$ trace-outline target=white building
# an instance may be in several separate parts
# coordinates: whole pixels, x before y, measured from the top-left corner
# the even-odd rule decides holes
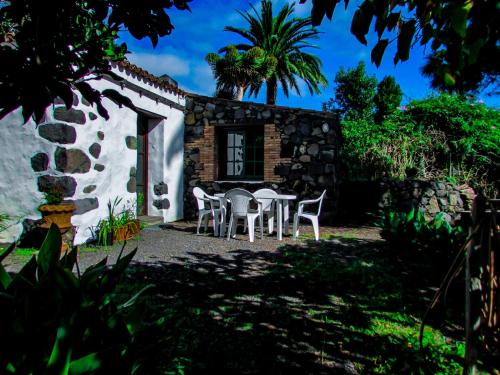
[[[138,112],[122,107],[107,99],[102,100],[104,107],[108,110],[110,118],[106,120],[96,114],[96,110],[75,92],[73,109],[67,110],[62,102],[55,103],[47,112],[44,121],[37,126],[32,120],[24,124],[20,109],[9,114],[0,121],[0,211],[16,219],[7,231],[0,232],[0,242],[11,242],[18,238],[23,229],[22,220],[27,219],[39,219],[38,206],[43,203],[43,192],[56,184],[64,188],[66,199],[72,200],[78,208],[71,220],[76,229],[75,244],[81,244],[92,236],[91,228],[96,226],[99,220],[107,217],[107,203],[119,196],[124,204],[132,205],[136,203],[138,193],[144,193],[143,213],[150,216],[161,216],[165,222],[180,220],[183,216],[183,167],[185,94],[171,82],[154,76],[126,61],[113,66],[113,71],[125,80],[117,82],[108,77],[90,82],[93,87],[99,90],[110,88],[131,99]]]

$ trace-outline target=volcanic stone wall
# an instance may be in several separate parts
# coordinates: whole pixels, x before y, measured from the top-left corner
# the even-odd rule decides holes
[[[459,186],[445,181],[425,181],[410,179],[400,181],[392,180],[384,180],[379,182],[379,188],[380,196],[378,206],[380,211],[388,210],[409,212],[411,210],[416,208],[423,212],[428,220],[433,219],[439,212],[444,212],[447,220],[452,223],[461,218],[461,211],[471,210],[472,206],[472,202],[475,195],[474,191],[467,185],[463,185]]]
[[[398,180],[388,179],[373,181],[342,181],[340,188],[340,195],[339,216],[346,220],[368,220],[373,223],[374,217],[381,217],[387,211],[409,212],[414,209],[420,210],[429,221],[441,212],[445,213],[445,219],[452,223],[461,218],[461,212],[471,209],[475,193],[469,186],[453,184],[445,181],[431,181],[412,179]]]
[[[280,192],[298,195],[298,200],[319,196],[323,190],[327,188],[327,197],[322,210],[323,218],[331,218],[336,210],[338,175],[338,155],[340,140],[340,130],[338,118],[334,114],[296,108],[279,107],[248,102],[242,102],[191,95],[186,100],[184,169],[185,177],[185,217],[194,218],[197,211],[192,193],[194,186],[201,187],[210,194],[227,191],[232,188],[241,187],[253,191],[264,187],[268,187]],[[264,178],[260,181],[223,181],[219,176],[218,160],[220,153],[226,150],[219,150],[217,142],[217,133],[226,126],[241,127],[263,125],[264,133]]]

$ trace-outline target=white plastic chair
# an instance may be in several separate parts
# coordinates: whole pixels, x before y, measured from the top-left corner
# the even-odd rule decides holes
[[[274,196],[278,196],[278,193],[271,189],[263,188],[265,189],[260,189],[254,192],[255,198],[262,203],[262,207],[263,215],[266,215],[268,220],[268,233],[271,234],[273,233],[273,228],[275,213],[275,206],[276,204],[275,199],[269,198],[260,198],[260,196],[267,196],[265,197]]]
[[[323,200],[327,190],[324,190],[320,197],[316,199],[300,201],[298,204],[298,211],[294,214],[293,231],[293,236],[296,240],[299,234],[299,228],[298,226],[300,217],[305,218],[311,221],[313,226],[314,233],[316,241],[319,241],[319,217],[321,210]],[[318,203],[318,207],[316,212],[308,212],[304,211],[304,206],[309,205],[313,205]]]
[[[208,228],[208,222],[211,215],[213,219],[214,236],[219,236],[219,229],[221,220],[222,210],[219,203],[219,199],[215,197],[211,196],[207,194],[199,187],[195,187],[193,190],[193,194],[197,200],[198,210],[198,215],[197,234],[200,234],[200,228],[203,221],[205,233]]]
[[[255,220],[259,218],[261,233],[261,238],[263,238],[263,220],[262,203],[257,200],[256,199],[253,194],[243,189],[237,189],[239,188],[230,190],[225,194],[225,198],[231,202],[231,211],[228,229],[228,241],[235,233],[238,219],[243,219],[247,221],[250,242],[254,242],[254,236]],[[250,208],[250,202],[255,202],[257,205],[257,209]]]

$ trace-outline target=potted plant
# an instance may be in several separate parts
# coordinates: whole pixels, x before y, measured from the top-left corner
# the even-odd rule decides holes
[[[121,203],[122,199],[117,197],[113,202],[109,201],[108,204],[108,218],[100,220],[97,227],[98,233],[97,237],[98,243],[105,246],[112,245],[116,241],[122,241],[132,239],[140,230],[140,222],[136,219],[133,208],[126,208],[118,214],[115,213],[118,206]]]
[[[135,217],[134,213],[130,210],[127,209],[117,216],[115,222],[115,229],[113,233],[115,241],[120,241],[129,240],[133,238],[140,230],[140,222]]]
[[[76,209],[76,207],[73,203],[67,202],[63,202],[63,197],[64,191],[62,187],[58,186],[54,186],[48,191],[44,193],[44,197],[45,203],[38,207],[38,209],[42,215],[42,222],[40,225],[41,228],[49,229],[52,223],[56,224],[63,233],[72,227],[71,220],[73,213]]]

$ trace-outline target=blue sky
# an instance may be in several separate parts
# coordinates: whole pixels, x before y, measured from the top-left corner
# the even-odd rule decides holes
[[[222,31],[226,25],[246,28],[246,23],[237,12],[248,10],[251,4],[259,5],[260,1],[222,0],[194,0],[190,4],[192,12],[169,11],[175,29],[172,34],[161,39],[156,48],[152,48],[149,39],[137,41],[124,32],[121,39],[126,42],[131,53],[127,59],[156,75],[167,74],[178,81],[181,88],[194,93],[211,96],[215,90],[215,83],[209,66],[203,59],[208,52],[217,52],[220,48],[229,44],[235,44],[245,40],[233,33]],[[367,46],[362,45],[350,32],[350,24],[353,14],[360,2],[351,0],[347,12],[341,4],[336,7],[333,22],[325,19],[319,29],[322,33],[314,43],[320,48],[309,51],[320,57],[323,63],[323,71],[329,82],[328,86],[323,90],[321,95],[311,95],[303,85],[302,96],[292,93],[287,99],[280,91],[278,95],[278,105],[321,110],[321,104],[333,96],[335,74],[341,66],[348,68],[356,66],[359,61],[365,61],[368,74],[374,74],[379,81],[386,75],[393,75],[401,86],[405,95],[403,102],[424,97],[432,92],[429,86],[429,81],[420,74],[420,69],[424,62],[425,50],[419,46],[413,46],[409,61],[393,65],[394,45],[389,45],[385,53],[381,66],[377,69],[370,61],[370,52],[376,41],[376,33],[370,32]],[[296,4],[295,15],[304,17],[310,14],[311,0],[304,4]],[[499,97],[481,97],[486,104],[498,107],[500,103]],[[275,12],[284,4],[292,0],[273,0]],[[265,88],[258,97],[247,99],[258,102],[265,102]]]

